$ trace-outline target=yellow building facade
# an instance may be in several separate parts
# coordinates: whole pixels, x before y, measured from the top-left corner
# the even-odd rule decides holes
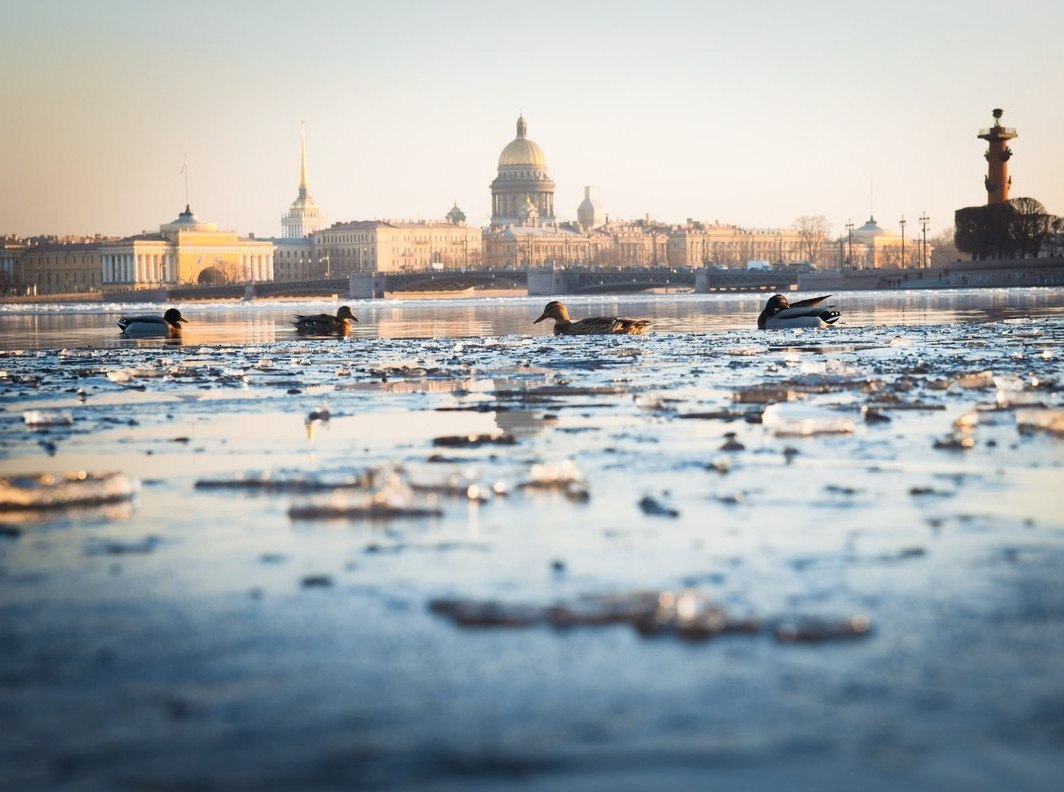
[[[219,230],[216,224],[200,221],[187,206],[174,222],[160,225],[160,233],[139,235],[100,246],[101,286],[104,290],[155,288],[182,285],[272,281],[274,277],[274,244],[270,241],[239,237],[235,232]]]
[[[14,283],[20,291],[35,294],[69,294],[96,291],[100,289],[102,276],[99,242],[90,242],[43,244],[25,248],[16,262],[12,262]]]

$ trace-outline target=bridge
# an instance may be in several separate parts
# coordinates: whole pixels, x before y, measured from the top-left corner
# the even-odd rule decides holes
[[[577,294],[633,293],[656,289],[691,290],[701,293],[715,291],[785,290],[797,282],[797,275],[785,272],[660,266],[654,267],[620,268],[557,267],[524,270],[520,269],[423,271],[392,273],[361,273],[301,281],[273,281],[209,285],[188,285],[107,293],[110,300],[159,302],[195,299],[251,299],[267,297],[315,298],[336,295],[357,299],[383,298],[387,293],[440,292],[463,292],[480,289],[525,289],[530,296]]]

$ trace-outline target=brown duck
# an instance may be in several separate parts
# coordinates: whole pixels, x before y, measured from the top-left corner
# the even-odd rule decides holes
[[[558,301],[551,301],[546,306],[541,316],[532,323],[536,323],[552,317],[555,321],[554,328],[554,335],[626,334],[643,334],[651,322],[646,319],[632,319],[614,316],[606,317],[590,317],[575,322],[571,320],[566,306]]]
[[[348,306],[341,306],[335,316],[327,314],[311,315],[296,315],[293,325],[300,334],[311,335],[336,335],[343,336],[349,333],[352,320],[357,323],[359,321]]]

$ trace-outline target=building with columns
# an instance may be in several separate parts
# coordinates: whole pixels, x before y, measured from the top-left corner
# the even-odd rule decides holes
[[[554,210],[554,195],[555,183],[550,179],[545,156],[541,148],[527,136],[527,124],[522,114],[516,123],[516,137],[504,148],[499,157],[497,176],[490,185],[492,196],[491,227],[552,225],[555,221]]]
[[[934,248],[929,244],[924,248],[922,241],[918,236],[905,237],[900,233],[879,226],[874,217],[870,216],[869,221],[835,240],[836,247],[832,266],[856,269],[904,268],[928,266]]]
[[[216,224],[202,221],[187,207],[173,222],[161,225],[159,233],[139,235],[99,245],[102,290],[154,288],[187,284],[270,281],[274,278],[274,245],[271,241],[242,238],[232,231],[219,230]]]
[[[300,239],[329,226],[318,206],[309,193],[307,181],[306,146],[304,132],[301,128],[300,182],[297,195],[288,212],[281,217],[282,229],[282,237],[290,239]]]

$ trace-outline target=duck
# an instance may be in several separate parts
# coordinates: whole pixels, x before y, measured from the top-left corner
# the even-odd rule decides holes
[[[313,335],[347,335],[350,330],[351,322],[360,322],[347,305],[339,307],[335,316],[327,314],[309,315],[296,315],[293,324],[297,331],[302,334]]]
[[[169,308],[162,317],[141,315],[120,318],[117,323],[121,330],[123,336],[132,337],[167,337],[180,335],[182,331],[181,323],[188,323],[177,308]]]
[[[820,307],[821,303],[831,295],[805,299],[791,303],[784,294],[776,294],[768,300],[765,307],[758,317],[758,329],[825,328],[840,320],[841,312],[832,306]]]
[[[549,318],[555,319],[554,335],[626,334],[643,334],[651,323],[648,319],[632,319],[614,316],[604,317],[590,317],[575,322],[571,320],[566,306],[561,301],[551,301],[546,306],[541,316],[532,323],[535,324]]]

